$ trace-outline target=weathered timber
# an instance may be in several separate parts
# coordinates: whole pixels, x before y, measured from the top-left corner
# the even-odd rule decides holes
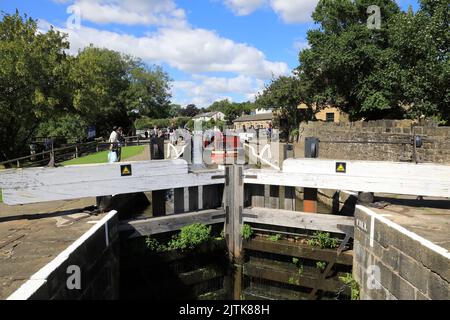
[[[329,262],[334,261],[337,256],[336,250],[324,249],[301,244],[297,244],[282,240],[275,242],[267,240],[257,239],[243,242],[243,249],[270,253],[284,255],[313,260]],[[335,262],[339,264],[351,266],[353,262],[353,250],[348,250],[341,253],[341,254]]]
[[[153,191],[187,187],[220,184],[224,184],[224,179],[211,179],[224,171],[218,170],[204,171],[199,173],[193,172],[188,172],[187,163],[183,160],[163,160],[157,161],[119,163],[96,165],[73,166],[54,168],[39,168],[15,170],[7,170],[0,173],[0,186],[3,190],[3,202],[9,205],[23,204],[61,200],[76,199],[80,198]],[[130,176],[122,176],[121,165],[130,164],[132,171]]]
[[[367,192],[377,192],[399,194],[444,197],[450,197],[450,166],[446,165],[385,162],[363,161],[344,161],[313,159],[290,159],[283,162],[283,171],[259,169],[250,169],[245,172],[245,183],[269,185],[279,185],[295,187],[318,188]],[[337,172],[337,162],[345,162],[345,172]]]
[[[222,209],[213,209],[190,213],[186,213],[154,218],[138,220],[131,220],[122,223],[119,228],[120,231],[136,231],[129,237],[131,238],[150,235],[178,230],[187,225],[195,223],[200,223],[208,225],[225,222],[225,211]]]
[[[316,230],[337,233],[346,233],[346,229],[342,226],[353,228],[354,222],[354,218],[352,217],[324,214],[313,215],[308,213],[284,210],[274,210],[266,208],[247,208],[243,210],[244,215],[243,218],[245,222],[280,226],[311,230]]]
[[[287,270],[279,268],[280,267],[275,268],[265,264],[260,264],[246,263],[244,266],[244,274],[248,276],[266,279],[278,282],[309,288],[314,288],[317,284],[317,280],[315,275],[306,273],[302,274],[296,273],[292,273]],[[335,292],[339,290],[344,284],[335,278],[330,278],[325,281],[320,282],[319,289],[324,291],[331,292]]]

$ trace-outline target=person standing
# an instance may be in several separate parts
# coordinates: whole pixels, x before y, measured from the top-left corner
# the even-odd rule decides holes
[[[119,127],[117,131],[118,134],[117,138],[118,142],[117,153],[117,162],[120,162],[121,160],[121,152],[122,148],[125,144],[125,138],[123,134],[123,130],[122,127]]]
[[[109,138],[109,142],[110,146],[109,150],[110,150],[109,162],[118,162],[118,142],[119,144],[118,135],[118,127],[116,126],[114,126]]]

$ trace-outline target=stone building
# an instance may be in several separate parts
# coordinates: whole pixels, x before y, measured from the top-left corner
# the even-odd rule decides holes
[[[252,125],[254,128],[261,127],[266,128],[269,126],[269,122],[273,124],[274,117],[273,113],[269,112],[271,113],[262,113],[251,115],[245,115],[238,118],[233,121],[235,128],[235,129],[240,130],[238,129],[243,129],[244,125],[248,130]]]

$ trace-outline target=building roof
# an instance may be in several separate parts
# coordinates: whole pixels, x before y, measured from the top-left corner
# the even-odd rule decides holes
[[[234,120],[233,122],[241,122],[260,121],[269,121],[273,120],[273,113],[265,113],[261,114],[249,115],[242,116]]]
[[[214,112],[210,112],[199,114],[193,117],[193,119],[195,119],[203,117],[212,117],[217,114],[222,112],[218,111],[212,111]]]

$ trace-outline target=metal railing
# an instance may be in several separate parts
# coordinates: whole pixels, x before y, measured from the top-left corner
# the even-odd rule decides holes
[[[1,162],[0,165],[7,167],[13,167],[20,168],[41,166],[46,165],[53,159],[54,163],[59,163],[83,156],[107,150],[109,147],[110,143],[106,141],[91,141],[93,142],[79,143],[68,146],[49,150],[13,159]],[[125,147],[132,146],[137,146],[150,143],[150,140],[141,138],[140,136],[130,136],[125,138],[123,143]]]

